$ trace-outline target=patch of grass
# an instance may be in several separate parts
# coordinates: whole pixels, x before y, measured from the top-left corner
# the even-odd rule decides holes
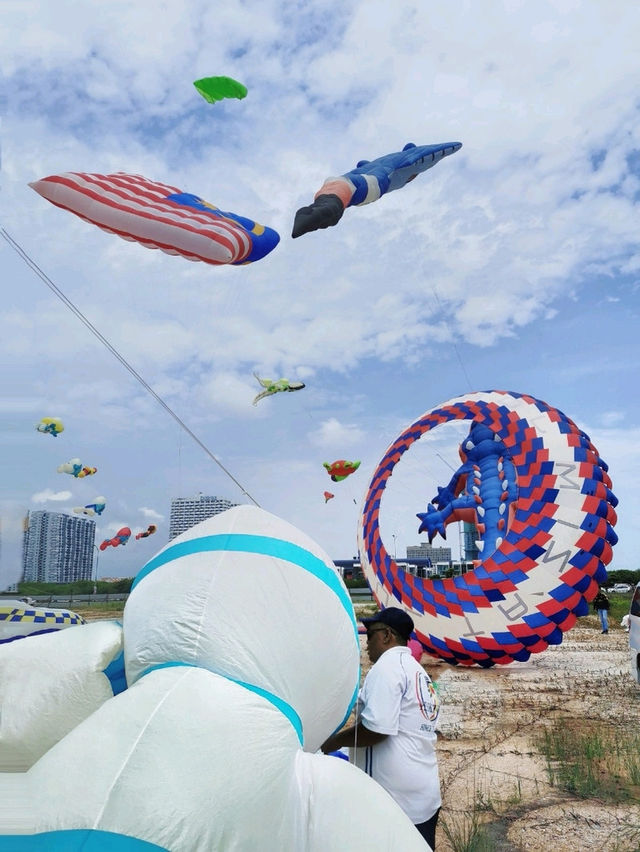
[[[609,611],[609,626],[619,627],[623,615],[629,613],[632,595],[631,593],[624,594],[618,593],[609,593],[611,607]]]
[[[88,580],[78,580],[72,583],[47,583],[23,582],[18,584],[18,595],[23,596],[36,596],[73,594],[84,595],[92,594],[95,585],[99,594],[122,593],[129,593],[134,578],[124,578],[116,581]]]
[[[495,812],[495,808],[490,796],[479,789],[477,789],[473,808],[474,812]]]
[[[84,616],[99,613],[122,613],[124,608],[125,602],[123,601],[102,601],[88,604],[83,602],[81,606],[74,608],[74,611]]]
[[[568,719],[558,719],[538,737],[536,744],[546,760],[548,777],[550,784],[580,797],[602,799],[614,802],[637,800],[640,796],[640,732],[600,726],[597,731],[578,724],[572,724]]]
[[[444,834],[454,852],[493,852],[494,846],[483,823],[480,821],[479,812],[474,805],[469,812],[461,817],[457,816],[448,821],[443,816],[440,820]]]
[[[520,778],[518,778],[515,785],[513,793],[506,799],[506,803],[510,805],[519,805],[522,801],[523,796],[521,782]]]

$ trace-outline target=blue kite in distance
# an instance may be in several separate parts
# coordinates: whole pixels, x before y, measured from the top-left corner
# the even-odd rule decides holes
[[[312,231],[332,226],[338,223],[347,207],[364,205],[375,201],[386,193],[403,187],[421,173],[432,167],[443,158],[456,152],[463,146],[459,141],[438,144],[419,146],[409,142],[401,152],[388,154],[372,161],[363,160],[358,162],[356,168],[340,176],[328,178],[316,195],[312,204],[299,209],[295,215],[292,237],[295,238]]]

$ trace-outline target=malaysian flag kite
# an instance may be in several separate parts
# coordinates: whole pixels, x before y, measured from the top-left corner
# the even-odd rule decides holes
[[[221,210],[200,198],[170,186],[151,181],[141,176],[119,173],[107,175],[79,173],[65,173],[46,177],[30,184],[34,190],[57,206],[67,210],[109,232],[131,241],[194,261],[201,261],[215,265],[228,264],[238,265],[250,263],[263,258],[280,242],[278,233],[245,217]]]

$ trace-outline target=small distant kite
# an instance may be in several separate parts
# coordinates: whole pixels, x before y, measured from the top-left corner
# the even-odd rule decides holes
[[[197,90],[207,102],[212,103],[228,98],[234,98],[241,99],[245,98],[248,92],[247,88],[242,84],[232,78],[224,76],[214,76],[201,79],[194,81],[194,85]]]
[[[129,527],[122,527],[113,538],[103,540],[99,546],[99,550],[103,551],[110,546],[114,547],[123,546],[128,542],[131,536],[131,531]]]
[[[93,475],[97,472],[97,467],[90,467],[84,466],[80,472],[77,476],[77,478],[82,478]]]
[[[388,154],[373,161],[360,160],[355,169],[340,176],[328,178],[316,194],[312,204],[299,209],[295,215],[292,237],[296,238],[306,233],[336,225],[347,207],[364,205],[375,201],[386,193],[403,187],[421,173],[432,167],[441,159],[458,151],[463,146],[459,141],[432,145],[418,146],[410,142],[399,152]]]
[[[101,515],[106,506],[106,499],[102,496],[95,498],[94,502],[83,507],[74,507],[73,512],[90,516],[96,515]]]
[[[254,372],[254,376],[260,384],[265,389],[254,398],[253,403],[254,407],[262,399],[268,396],[281,392],[290,392],[300,390],[305,388],[305,384],[298,381],[290,381],[284,378],[274,381],[270,379],[262,379]]]
[[[335,495],[332,493],[324,490],[324,494],[325,502],[326,503],[331,499],[333,499]]]
[[[52,203],[109,232],[152,249],[159,249],[168,254],[178,255],[192,261],[201,261],[215,265],[229,264],[240,265],[260,260],[275,248],[280,238],[277,232],[241,215],[223,211],[199,197],[171,186],[151,181],[139,175],[120,173],[111,174],[65,173],[49,176],[28,185]]]
[[[334,482],[342,481],[355,472],[360,465],[360,461],[353,461],[339,460],[330,464],[325,462],[323,465]]]
[[[57,467],[57,472],[69,474],[77,478],[83,478],[94,474],[97,472],[97,468],[84,466],[79,458],[74,458],[65,463],[62,464]]]
[[[142,538],[145,538],[153,534],[157,531],[157,526],[153,524],[150,524],[147,529],[147,530],[136,534],[135,539],[138,540]]]
[[[43,417],[35,427],[37,431],[57,437],[64,430],[64,426],[61,420],[58,418]]]
[[[69,474],[77,478],[79,474],[83,467],[80,458],[74,458],[65,463],[62,464],[57,467],[57,472]]]

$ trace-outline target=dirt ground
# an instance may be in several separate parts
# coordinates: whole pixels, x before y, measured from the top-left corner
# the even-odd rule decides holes
[[[590,849],[636,852],[640,849],[640,798],[625,805],[613,805],[597,800],[574,797],[550,786],[545,761],[534,744],[545,724],[559,718],[586,731],[609,726],[640,732],[640,688],[631,677],[627,633],[617,627],[602,636],[595,617],[588,616],[567,634],[562,644],[532,656],[528,662],[487,669],[453,667],[423,655],[423,665],[438,685],[443,702],[438,750],[443,796],[441,819],[460,830],[471,823],[473,813],[485,825],[491,842],[482,848],[497,850],[571,852]],[[438,852],[448,852],[453,849],[439,825],[437,841]]]

